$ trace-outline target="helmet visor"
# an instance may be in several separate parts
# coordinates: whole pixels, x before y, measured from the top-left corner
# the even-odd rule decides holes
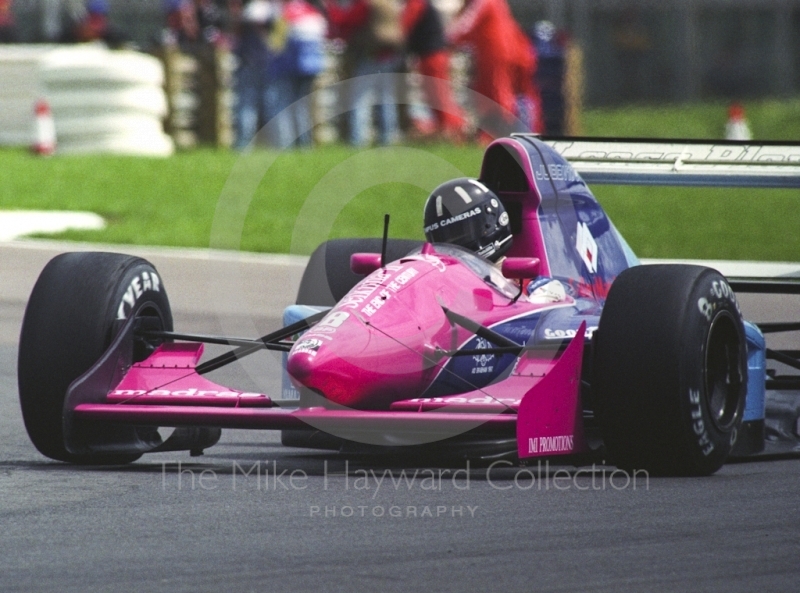
[[[478,249],[481,245],[483,236],[491,227],[487,228],[486,219],[482,211],[470,216],[463,217],[469,213],[467,213],[439,221],[436,228],[430,230],[429,234],[432,242],[443,243],[453,243],[474,250]]]

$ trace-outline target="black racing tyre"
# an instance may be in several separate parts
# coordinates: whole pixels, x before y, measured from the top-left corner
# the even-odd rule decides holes
[[[627,470],[645,470],[655,475],[709,475],[721,467],[730,452],[742,420],[746,392],[747,372],[745,332],[736,298],[724,277],[713,269],[684,265],[646,265],[627,269],[615,280],[608,295],[594,339],[592,390],[595,397],[597,416],[610,461]]]
[[[352,272],[350,268],[350,256],[355,253],[380,253],[382,248],[382,238],[360,238],[358,239],[335,239],[324,242],[313,252],[301,280],[296,303],[304,305],[319,306],[333,306],[353,288],[364,277]],[[387,243],[387,262],[395,261],[422,245],[420,241],[397,239],[390,239]]]
[[[173,327],[172,315],[166,291],[155,268],[144,259],[115,253],[78,252],[58,255],[45,266],[34,287],[26,308],[21,331],[18,360],[18,383],[20,400],[25,427],[35,447],[44,455],[55,460],[79,463],[126,463],[139,458],[139,454],[74,455],[65,449],[63,419],[64,400],[69,385],[92,366],[101,356],[130,315],[142,318],[149,328],[171,331]],[[156,344],[137,341],[134,346],[134,361],[142,360],[148,356]]]

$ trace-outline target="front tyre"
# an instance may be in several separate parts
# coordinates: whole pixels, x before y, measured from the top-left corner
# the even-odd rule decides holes
[[[729,455],[742,419],[747,383],[746,345],[742,317],[734,294],[724,277],[713,269],[684,265],[648,265],[635,267],[623,272],[612,285],[595,335],[593,388],[602,435],[611,461],[625,470],[643,470],[660,475],[708,475],[719,469]]]
[[[136,316],[147,329],[171,331],[174,325],[167,295],[159,275],[152,264],[141,258],[111,253],[80,252],[58,255],[45,266],[34,287],[26,308],[21,331],[18,360],[18,383],[20,400],[25,427],[34,445],[43,455],[56,460],[80,463],[126,463],[139,458],[138,454],[75,455],[65,448],[63,418],[65,397],[70,384],[92,366],[102,355],[128,318]],[[134,361],[144,360],[152,351],[156,344],[138,340],[134,345]],[[147,431],[143,429],[120,427],[114,430]]]

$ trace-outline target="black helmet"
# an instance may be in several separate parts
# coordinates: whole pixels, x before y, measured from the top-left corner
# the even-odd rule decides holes
[[[467,248],[492,261],[496,261],[510,248],[512,240],[508,214],[497,196],[478,180],[469,178],[460,178],[443,183],[434,190],[428,198],[424,208],[424,233],[429,242],[451,243]]]

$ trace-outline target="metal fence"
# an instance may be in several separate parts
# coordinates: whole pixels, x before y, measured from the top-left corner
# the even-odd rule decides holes
[[[607,105],[627,102],[684,101],[714,97],[727,98],[747,98],[791,95],[800,92],[800,10],[800,0],[673,0],[666,2],[655,0],[509,0],[519,20],[525,24],[545,17],[568,31],[586,51],[586,102],[591,105]]]

